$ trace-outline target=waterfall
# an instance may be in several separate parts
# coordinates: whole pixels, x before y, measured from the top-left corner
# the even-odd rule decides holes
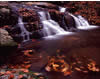
[[[43,32],[44,36],[49,36],[53,34],[63,34],[67,32],[65,31],[63,31],[65,30],[61,28],[58,23],[51,19],[50,14],[47,12],[43,11],[39,11],[38,14],[40,15],[40,19],[43,25]]]
[[[59,7],[59,11],[63,13],[64,12],[66,11],[66,8],[62,7]]]
[[[77,16],[82,26],[89,26],[89,24],[87,20],[82,17],[82,16],[79,15]]]
[[[72,14],[68,13],[68,14],[74,18],[75,22],[77,27],[82,26],[80,21],[77,17]]]
[[[80,29],[93,29],[98,27],[99,26],[90,25],[87,20],[82,17],[81,15],[75,16],[69,13],[68,14],[74,18],[76,25],[77,28]]]
[[[87,20],[84,19],[81,15],[75,16],[69,13],[69,15],[71,15],[74,19],[76,23],[77,28],[78,27],[83,26],[89,26],[89,22],[88,24]]]
[[[19,17],[18,20],[18,28],[19,26],[21,30],[21,34],[20,34],[23,38],[23,42],[30,40],[30,34],[26,29],[24,26],[24,24],[21,17]]]

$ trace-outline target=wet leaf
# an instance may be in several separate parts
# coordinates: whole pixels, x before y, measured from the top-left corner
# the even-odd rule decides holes
[[[81,71],[81,69],[76,67],[75,66],[75,70],[80,71]]]
[[[27,69],[31,67],[30,63],[29,65],[26,65],[25,68]]]

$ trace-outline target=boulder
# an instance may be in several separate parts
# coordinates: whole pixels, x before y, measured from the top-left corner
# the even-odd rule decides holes
[[[11,9],[8,5],[4,6],[2,5],[4,4],[0,5],[0,27],[3,27],[5,25],[11,25],[12,26],[17,24],[18,19],[17,15],[14,14]]]
[[[6,30],[2,29],[0,29],[0,52],[1,50],[0,54],[1,58],[3,55],[3,61],[5,58],[6,57],[10,55],[16,50],[18,45],[17,44],[9,34]],[[1,59],[0,61],[1,63]]]
[[[66,26],[69,28],[67,29],[76,28],[75,24],[76,25],[73,17],[71,16],[66,12],[64,16],[64,19]]]
[[[18,43],[14,42],[13,38],[9,35],[7,31],[3,29],[0,29],[0,46],[16,46],[17,44]]]
[[[51,16],[51,18],[57,22],[58,22],[59,25],[65,30],[70,30],[68,29],[72,30],[76,28],[75,23],[75,22],[72,16],[70,16],[67,12],[63,13],[60,12],[56,10],[52,9],[51,9],[49,10],[48,10]]]

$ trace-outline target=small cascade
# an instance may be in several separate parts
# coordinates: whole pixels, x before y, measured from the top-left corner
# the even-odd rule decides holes
[[[82,17],[81,15],[75,16],[69,13],[68,14],[74,18],[76,25],[77,28],[80,29],[93,29],[98,27],[99,26],[94,26],[89,24],[87,20]]]
[[[61,28],[58,23],[51,19],[50,14],[47,12],[43,11],[39,11],[38,14],[40,15],[40,19],[43,25],[43,32],[44,36],[49,36],[55,34],[63,34],[67,32],[65,31],[63,31],[65,30]]]
[[[59,7],[59,11],[63,13],[66,11],[66,8],[62,7]]]
[[[68,14],[74,18],[75,22],[77,27],[82,26],[81,22],[80,22],[79,18],[78,18],[72,14],[68,13]]]
[[[82,26],[89,26],[89,25],[88,21],[83,18],[83,17],[79,15],[77,16]]]
[[[18,20],[18,27],[20,27],[21,31],[21,35],[23,38],[23,42],[25,42],[29,40],[30,40],[30,34],[26,29],[24,26],[24,24],[21,17],[19,17]]]

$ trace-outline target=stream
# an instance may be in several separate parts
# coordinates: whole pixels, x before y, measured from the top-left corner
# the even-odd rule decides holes
[[[100,77],[100,72],[98,73],[91,73],[91,72],[87,74],[81,73],[83,72],[78,72],[76,71],[74,72],[69,76],[64,77],[62,73],[56,72],[51,72],[53,71],[49,72],[45,71],[45,68],[44,68],[48,61],[47,62],[47,57],[50,56],[55,56],[57,54],[57,50],[60,50],[60,54],[64,55],[66,57],[66,61],[71,62],[71,57],[75,55],[76,56],[85,56],[92,59],[96,61],[96,62],[100,67],[100,61],[99,63],[100,59],[99,55],[100,49],[100,33],[99,35],[100,31],[100,28],[94,28],[96,29],[86,30],[79,30],[76,32],[71,34],[65,35],[60,35],[52,37],[49,37],[39,40],[39,43],[37,44],[34,43],[36,42],[30,42],[29,44],[25,45],[24,46],[25,50],[26,48],[29,49],[36,49],[38,53],[39,51],[41,55],[42,55],[42,59],[40,61],[36,62],[34,62],[34,58],[32,61],[31,59],[32,65],[30,69],[33,71],[39,71],[44,73],[49,76],[49,79],[99,79]]]

